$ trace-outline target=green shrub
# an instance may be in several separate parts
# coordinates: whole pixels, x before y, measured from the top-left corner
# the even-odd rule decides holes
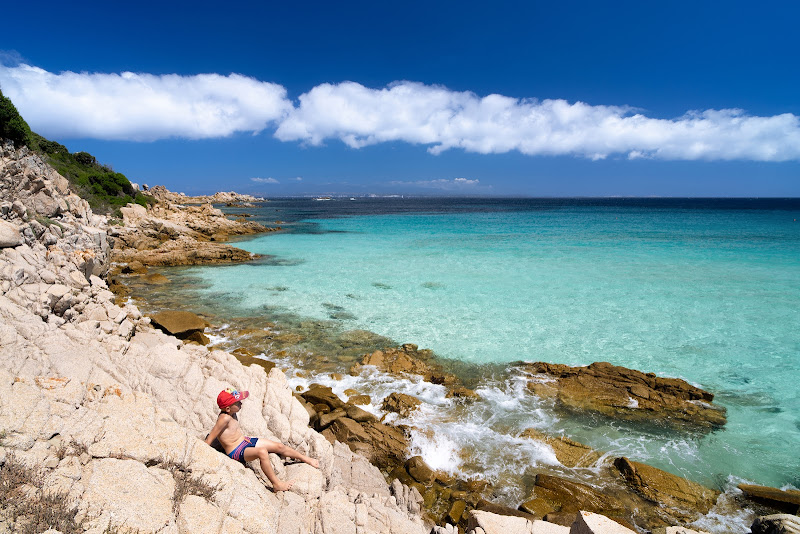
[[[5,97],[0,90],[0,138],[11,139],[17,147],[26,146],[32,149],[37,148],[33,138],[32,133],[28,125],[21,116],[14,105],[9,98]]]

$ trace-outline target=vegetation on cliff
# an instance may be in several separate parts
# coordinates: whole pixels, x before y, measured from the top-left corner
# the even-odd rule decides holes
[[[0,90],[0,139],[11,139],[17,147],[26,146],[31,150],[43,156],[45,160],[70,182],[72,189],[80,196],[86,199],[95,212],[112,213],[119,216],[119,208],[133,202],[144,206],[156,202],[153,198],[136,190],[124,174],[116,172],[109,166],[98,163],[95,157],[86,152],[71,153],[64,145],[47,139],[31,130],[10,99],[4,96]]]

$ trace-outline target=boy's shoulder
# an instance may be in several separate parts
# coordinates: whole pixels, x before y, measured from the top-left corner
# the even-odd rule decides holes
[[[224,412],[220,412],[220,413],[217,420],[223,422],[228,423],[235,420],[235,418],[229,414]]]

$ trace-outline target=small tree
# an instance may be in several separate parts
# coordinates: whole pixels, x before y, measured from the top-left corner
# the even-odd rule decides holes
[[[28,146],[32,148],[32,134],[28,125],[21,116],[11,100],[3,95],[2,91],[0,91],[0,138],[10,139],[14,142],[15,146]]]

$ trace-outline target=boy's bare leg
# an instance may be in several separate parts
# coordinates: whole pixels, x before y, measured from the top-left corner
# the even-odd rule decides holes
[[[287,491],[293,486],[293,482],[283,482],[278,479],[275,473],[269,458],[269,452],[268,447],[260,447],[256,446],[245,449],[244,454],[245,461],[249,462],[258,458],[262,470],[272,484],[275,492],[283,491]]]
[[[263,446],[270,452],[286,457],[298,459],[316,468],[319,468],[319,461],[303,454],[298,451],[280,443],[261,439],[257,443],[256,448]]]

